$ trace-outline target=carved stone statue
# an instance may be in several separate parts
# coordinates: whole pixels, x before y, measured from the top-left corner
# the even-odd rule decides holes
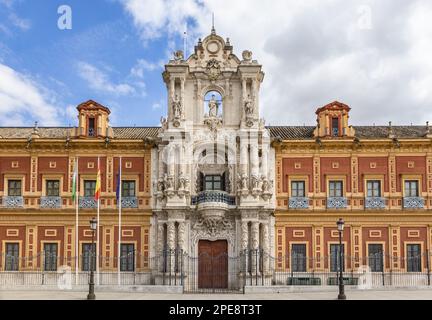
[[[254,114],[254,108],[250,95],[248,95],[248,96],[245,100],[245,111],[247,116],[250,116]]]
[[[184,54],[182,50],[178,50],[174,52],[174,59],[175,61],[179,61],[184,60]]]
[[[164,190],[164,181],[163,179],[159,179],[157,182],[157,191],[159,192],[163,192]]]
[[[172,104],[173,110],[173,114],[175,119],[180,119],[182,116],[182,107],[180,99],[179,99],[177,94],[176,94],[173,100]]]
[[[184,175],[182,174],[184,173],[181,173],[179,179],[179,190],[183,190],[185,189],[186,179]]]
[[[243,190],[247,190],[248,188],[248,178],[247,174],[243,174],[241,177],[241,185]]]
[[[218,112],[219,104],[216,100],[215,97],[215,95],[213,94],[211,99],[208,104],[209,110],[209,117],[216,117],[218,116]]]
[[[252,182],[252,188],[255,189],[259,189],[259,185],[260,183],[259,178],[255,175],[254,174],[251,178]]]
[[[163,129],[167,129],[168,125],[167,119],[165,117],[161,116],[160,120],[161,124],[161,126]]]
[[[270,185],[268,179],[264,177],[263,176],[262,185],[262,191],[265,193],[269,193],[270,189]]]
[[[172,190],[174,186],[173,181],[174,183],[172,176],[168,176],[166,173],[164,176],[164,180],[165,190],[170,190],[170,189]]]

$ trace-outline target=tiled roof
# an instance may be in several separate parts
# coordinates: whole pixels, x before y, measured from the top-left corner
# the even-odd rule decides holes
[[[271,126],[267,128],[270,130],[271,137],[279,137],[283,140],[288,140],[313,139],[313,132],[315,128],[314,126]],[[373,139],[388,138],[389,128],[388,126],[353,126],[355,132],[355,136],[360,139]],[[396,138],[423,138],[426,133],[426,126],[392,126],[392,131]]]
[[[114,139],[143,139],[147,137],[151,137],[156,138],[158,134],[160,127],[115,127],[111,129],[113,129]],[[35,128],[29,127],[0,127],[0,138],[7,139],[27,139],[33,132]],[[68,135],[68,131],[70,132],[72,128],[64,127],[38,127],[38,134],[40,138],[50,139],[65,139]]]

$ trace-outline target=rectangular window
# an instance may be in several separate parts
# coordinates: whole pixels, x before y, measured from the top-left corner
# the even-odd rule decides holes
[[[305,181],[292,181],[291,184],[291,197],[305,197]]]
[[[95,193],[96,181],[94,180],[85,180],[84,183],[84,196],[87,197],[94,197]]]
[[[46,183],[46,196],[51,197],[58,197],[60,194],[60,181],[58,180],[47,180]]]
[[[306,272],[306,265],[307,261],[306,254],[306,244],[293,244],[292,246],[291,259],[291,267],[293,272]]]
[[[135,254],[134,249],[134,244],[121,244],[120,268],[120,271],[134,272],[134,255]]]
[[[8,180],[8,196],[22,196],[21,181],[22,180]]]
[[[122,183],[122,197],[135,197],[135,181],[129,181],[123,180]]]
[[[96,269],[96,245],[94,244],[84,244],[82,246],[82,271],[90,271],[90,257],[93,257],[92,262],[92,268],[94,272]]]
[[[97,135],[95,133],[95,119],[93,118],[89,118],[89,121],[88,136],[93,136]]]
[[[382,272],[383,270],[383,245],[381,244],[368,244],[369,268],[370,267],[371,272]]]
[[[44,255],[45,259],[44,264],[44,270],[47,271],[57,271],[57,250],[58,246],[57,243],[45,243],[44,246]]]
[[[332,136],[339,136],[339,119],[337,118],[332,118]]]
[[[406,180],[405,183],[405,197],[418,197],[419,195],[419,184],[418,180]]]
[[[367,183],[367,197],[381,197],[381,181],[379,180],[368,180]]]
[[[340,258],[339,253],[340,245],[338,244],[330,244],[330,271],[333,272],[338,272],[341,264],[343,273],[345,271],[344,254],[344,245],[343,243],[341,248],[342,252],[342,262],[340,265]]]
[[[342,197],[343,195],[343,182],[341,181],[329,181],[329,197]]]
[[[19,269],[19,243],[6,243],[6,247],[5,266],[5,271],[18,271]]]
[[[205,190],[222,190],[222,177],[219,175],[206,175],[205,178]]]
[[[407,262],[407,271],[410,272],[421,272],[421,248],[420,244],[408,244],[407,247],[407,252],[406,256]]]

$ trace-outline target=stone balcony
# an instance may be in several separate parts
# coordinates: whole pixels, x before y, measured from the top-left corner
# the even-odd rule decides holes
[[[366,197],[365,200],[364,205],[365,209],[385,209],[386,205],[386,199],[382,197]]]
[[[24,200],[22,196],[3,196],[2,202],[4,208],[22,208],[24,205]]]
[[[221,191],[204,191],[195,196],[191,196],[191,204],[193,205],[197,205],[211,203],[215,203],[224,204],[230,206],[232,206],[236,204],[236,200],[234,196],[229,195],[227,192]]]
[[[62,200],[61,197],[55,196],[44,196],[40,198],[40,208],[61,208],[62,204]]]
[[[327,200],[327,208],[330,209],[340,209],[347,208],[347,198],[345,197],[328,197]]]
[[[406,209],[420,209],[424,208],[424,198],[420,197],[404,197],[403,200],[403,208]]]
[[[309,198],[305,197],[290,197],[289,200],[289,209],[308,209],[309,207]]]
[[[79,202],[79,208],[87,209],[92,208],[97,208],[97,200],[92,196],[90,197],[79,197],[78,204]]]
[[[121,204],[122,208],[138,208],[138,202],[137,197],[122,197],[121,200]]]

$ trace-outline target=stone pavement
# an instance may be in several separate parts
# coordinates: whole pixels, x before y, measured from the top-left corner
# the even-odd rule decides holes
[[[232,294],[167,294],[153,293],[131,292],[96,292],[96,296],[98,300],[335,300],[337,296],[337,290],[322,292],[317,291],[309,292],[268,293]],[[390,290],[346,290],[346,295],[348,300],[432,300],[432,289],[394,289]],[[87,292],[69,291],[62,291],[0,291],[0,300],[80,300],[86,298]]]

